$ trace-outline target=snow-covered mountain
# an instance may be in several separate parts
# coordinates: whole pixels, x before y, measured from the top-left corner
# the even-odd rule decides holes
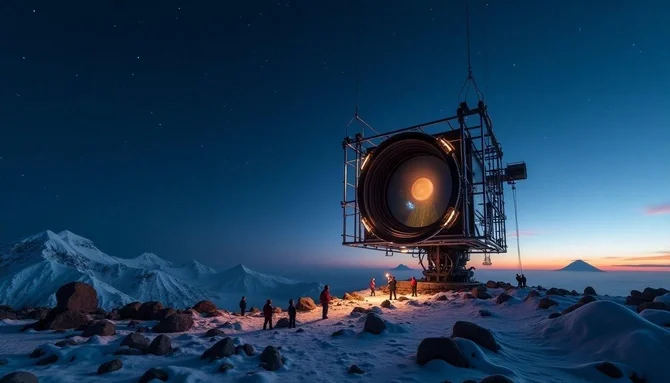
[[[575,271],[596,272],[602,272],[604,271],[597,268],[582,260],[575,260],[565,267],[561,269],[557,270],[558,271]]]
[[[91,284],[97,290],[101,307],[108,309],[135,301],[157,300],[166,305],[178,308],[189,307],[199,300],[206,299],[216,301],[239,299],[240,295],[283,298],[287,296],[296,298],[301,295],[318,295],[321,285],[314,283],[304,283],[259,273],[239,265],[223,272],[219,272],[194,260],[178,266],[151,253],[145,253],[135,258],[127,259],[109,256],[97,248],[92,241],[68,231],[57,233],[46,231],[0,247],[0,303],[15,307],[32,306],[52,306],[56,303],[55,292],[61,285],[73,281],[81,281]]]

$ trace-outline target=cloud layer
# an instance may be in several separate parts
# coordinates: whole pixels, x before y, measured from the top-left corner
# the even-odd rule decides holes
[[[665,203],[665,204],[650,206],[645,209],[645,214],[649,215],[653,215],[670,214],[670,203]]]

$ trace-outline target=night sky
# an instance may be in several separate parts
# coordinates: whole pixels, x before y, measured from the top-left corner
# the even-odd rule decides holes
[[[380,253],[341,247],[342,140],[356,103],[356,72],[360,62],[360,115],[380,132],[454,115],[460,88],[467,74],[463,1],[250,1],[246,2],[104,1],[69,2],[12,0],[0,2],[0,244],[43,230],[69,230],[88,238],[109,255],[131,258],[147,251],[180,263],[194,258],[217,268],[243,263],[253,267],[320,264],[381,265],[414,262],[408,258],[387,259]],[[507,162],[527,161],[529,179],[518,186],[523,253],[528,267],[551,267],[579,257],[598,265],[670,263],[670,172],[667,160],[670,149],[670,3],[664,0],[639,2],[519,1],[471,1],[473,71],[486,99]],[[517,265],[513,236],[509,255],[493,257],[494,266]],[[513,228],[512,193],[508,193],[508,228]],[[355,19],[359,7],[360,33]]]

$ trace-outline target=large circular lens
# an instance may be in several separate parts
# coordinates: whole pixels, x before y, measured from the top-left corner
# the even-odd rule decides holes
[[[414,228],[425,227],[433,224],[442,218],[449,205],[452,189],[452,176],[448,165],[444,159],[434,156],[424,156],[415,157],[405,161],[399,166],[391,176],[387,190],[387,201],[388,207],[393,217],[402,224]]]
[[[454,148],[447,149],[439,144],[436,138],[427,134],[415,132],[397,134],[389,138],[373,150],[365,160],[358,182],[357,199],[364,225],[379,239],[397,244],[410,244],[422,242],[432,237],[443,229],[447,214],[450,208],[458,209],[460,194],[460,178]]]

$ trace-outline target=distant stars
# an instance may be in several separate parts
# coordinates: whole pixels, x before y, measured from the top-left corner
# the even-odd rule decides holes
[[[202,148],[204,148],[204,145],[202,144],[199,146]]]
[[[162,127],[162,123],[159,123],[158,126],[161,127]]]
[[[578,30],[578,32],[581,32],[582,30],[581,26]]]
[[[115,24],[114,23],[113,28],[116,28],[118,26]]]
[[[31,11],[34,13],[36,13],[36,10],[34,9]]]
[[[21,97],[21,95],[19,93],[15,93],[15,94],[17,97]]]
[[[22,59],[25,60],[27,58],[24,56],[22,56]]]
[[[140,56],[137,56],[136,59],[139,60],[140,58]]]
[[[514,67],[516,67],[516,64],[514,63],[511,65]]]
[[[131,73],[131,76],[135,76],[135,73]]]

